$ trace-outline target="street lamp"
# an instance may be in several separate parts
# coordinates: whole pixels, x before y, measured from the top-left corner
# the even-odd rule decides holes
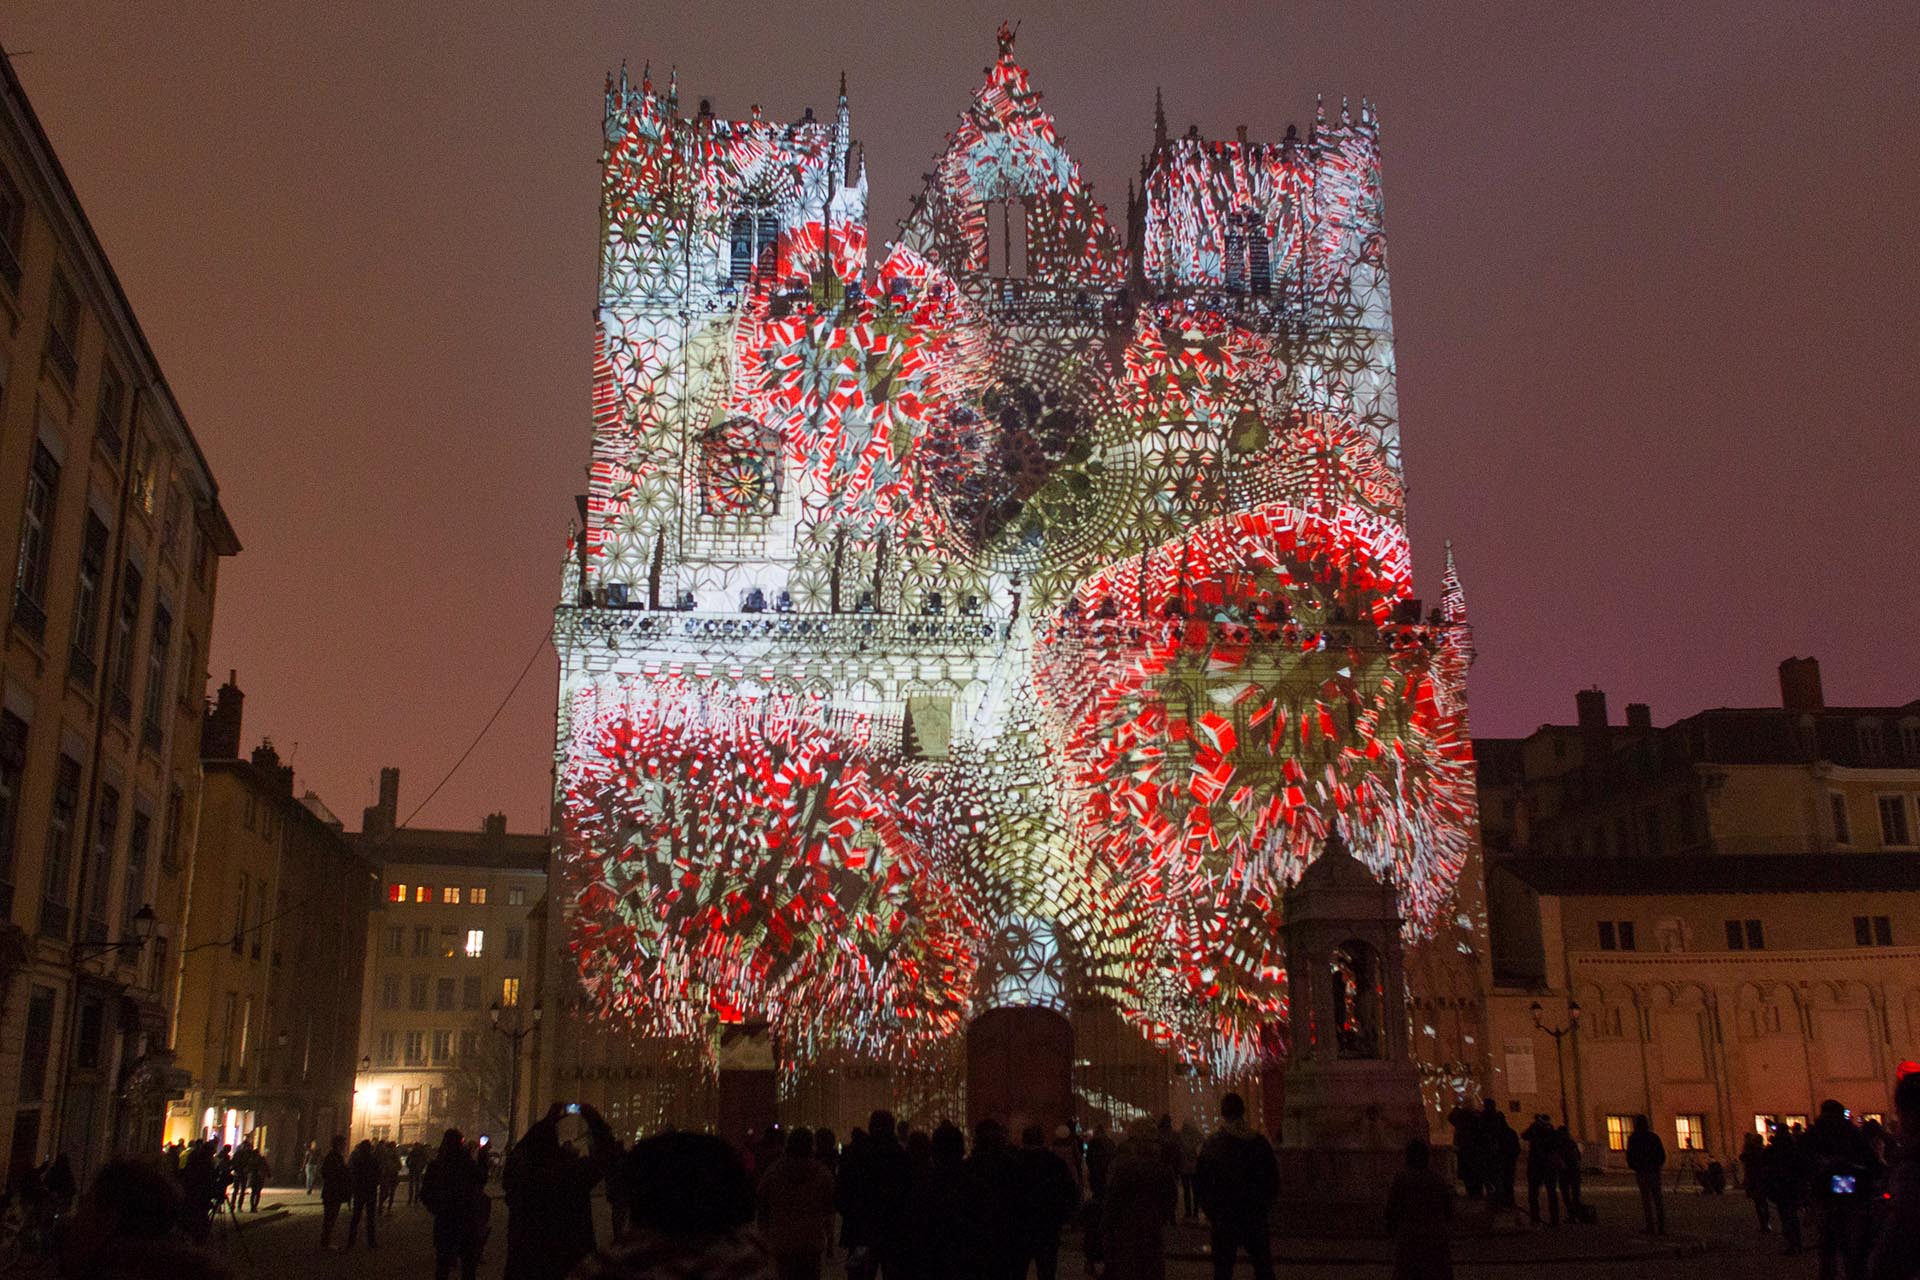
[[[76,945],[73,952],[74,963],[126,948],[143,949],[153,937],[157,923],[155,914],[150,905],[144,905],[131,917],[132,936],[110,942],[86,946]]]
[[[1539,1001],[1533,1002],[1530,1009],[1533,1025],[1536,1029],[1550,1035],[1554,1039],[1561,1105],[1562,1123],[1570,1125],[1562,1044],[1563,1038],[1577,1031],[1581,1009],[1577,1001],[1569,1000],[1567,1004],[1567,1023],[1557,1028],[1546,1024],[1543,1019],[1544,1008]]]
[[[542,1015],[541,1005],[537,1002],[533,1005],[531,1025],[516,1025],[512,1030],[501,1024],[502,1007],[496,1000],[489,1008],[491,1030],[500,1034],[507,1039],[511,1048],[509,1095],[509,1109],[506,1146],[510,1148],[514,1139],[514,1132],[517,1115],[517,1101],[519,1074],[518,1066],[521,1042],[539,1025]]]

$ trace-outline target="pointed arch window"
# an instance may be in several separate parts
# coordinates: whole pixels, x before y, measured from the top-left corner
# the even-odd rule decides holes
[[[1256,210],[1246,209],[1228,213],[1224,241],[1224,281],[1229,292],[1266,296],[1271,292],[1271,242],[1262,218]]]
[[[1023,197],[986,201],[983,206],[985,233],[985,255],[986,273],[991,276],[1019,279],[1028,276],[1028,209]]]

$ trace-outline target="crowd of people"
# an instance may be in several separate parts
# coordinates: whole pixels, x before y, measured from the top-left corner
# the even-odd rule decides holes
[[[1215,1280],[1226,1280],[1244,1253],[1257,1280],[1273,1276],[1270,1227],[1279,1171],[1270,1142],[1247,1124],[1244,1101],[1227,1094],[1211,1134],[1141,1117],[1117,1136],[1026,1126],[1016,1135],[990,1119],[966,1134],[951,1123],[912,1129],[879,1110],[843,1144],[831,1130],[771,1127],[739,1145],[708,1135],[667,1131],[627,1148],[591,1106],[557,1104],[531,1126],[499,1165],[506,1280],[816,1280],[836,1257],[850,1280],[1056,1280],[1063,1243],[1071,1241],[1105,1280],[1164,1280],[1168,1228],[1182,1218],[1204,1217]],[[1920,1279],[1920,1073],[1895,1086],[1896,1129],[1855,1121],[1833,1101],[1805,1131],[1782,1124],[1749,1140],[1737,1164],[1761,1232],[1781,1231],[1788,1252],[1800,1252],[1805,1229],[1815,1231],[1821,1280]],[[70,1166],[59,1156],[16,1180],[13,1197],[60,1221],[60,1273],[90,1280],[225,1280],[227,1267],[205,1244],[215,1219],[258,1211],[259,1189],[273,1173],[258,1149],[206,1140],[169,1147],[162,1161],[112,1161],[77,1198]],[[333,1249],[341,1209],[351,1210],[343,1247],[374,1246],[401,1184],[431,1218],[436,1280],[473,1280],[497,1218],[489,1147],[448,1129],[434,1149],[338,1138],[302,1155],[301,1180],[322,1199],[321,1246]],[[1579,1144],[1543,1114],[1518,1131],[1493,1107],[1454,1113],[1456,1174],[1468,1197],[1519,1214],[1516,1180],[1524,1158],[1530,1219],[1583,1218]],[[1424,1142],[1411,1142],[1384,1199],[1396,1278],[1450,1280],[1449,1228],[1457,1193]],[[1648,1232],[1664,1232],[1664,1145],[1642,1116],[1625,1142]],[[597,1239],[594,1210],[602,1198],[610,1212],[611,1240]]]

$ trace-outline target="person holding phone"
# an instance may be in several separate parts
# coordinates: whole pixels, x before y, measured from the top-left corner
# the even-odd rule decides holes
[[[1816,1213],[1820,1276],[1826,1280],[1842,1269],[1849,1278],[1863,1275],[1870,1241],[1873,1204],[1881,1170],[1880,1162],[1869,1141],[1837,1100],[1827,1099],[1803,1141],[1812,1176],[1813,1201]]]
[[[611,1130],[595,1108],[576,1102],[555,1102],[543,1118],[532,1125],[507,1155],[501,1181],[508,1210],[505,1280],[561,1280],[596,1248],[592,1203],[594,1189],[606,1175],[618,1146]],[[583,1153],[560,1141],[559,1125],[566,1117],[577,1117],[587,1128],[587,1148]]]

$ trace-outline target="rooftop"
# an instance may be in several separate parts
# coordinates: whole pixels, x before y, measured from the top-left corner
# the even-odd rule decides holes
[[[1920,855],[1909,853],[1853,853],[1740,854],[1594,858],[1575,856],[1501,858],[1491,868],[1511,874],[1543,896],[1578,897],[1862,892],[1867,891],[1920,892]]]

